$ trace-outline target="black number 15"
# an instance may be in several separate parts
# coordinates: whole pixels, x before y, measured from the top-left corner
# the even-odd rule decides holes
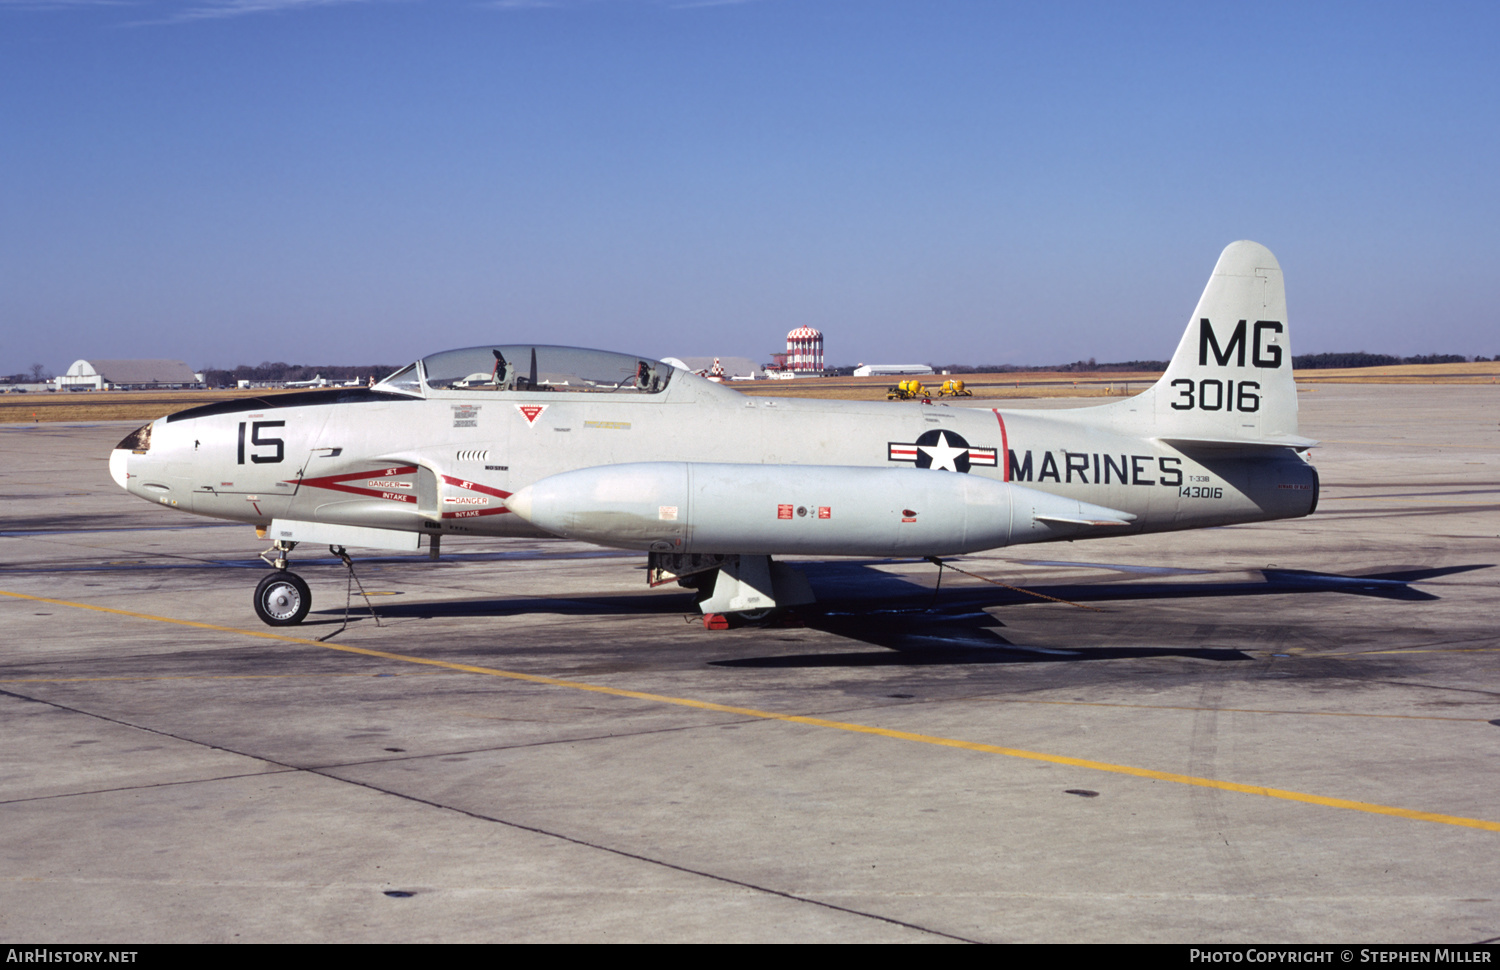
[[[277,437],[262,437],[262,429],[281,427],[285,425],[285,421],[257,421],[251,423],[251,444],[258,447],[271,446],[275,451],[271,454],[253,454],[249,457],[252,463],[278,463],[284,460],[284,440]],[[246,455],[246,422],[239,422],[238,430],[237,464],[244,464]]]

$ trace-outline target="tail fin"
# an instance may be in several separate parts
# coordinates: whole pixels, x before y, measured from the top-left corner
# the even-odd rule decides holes
[[[1297,405],[1282,272],[1271,251],[1251,241],[1238,241],[1224,249],[1165,374],[1152,388],[1123,405],[1121,412],[1134,412],[1132,424],[1154,437],[1182,443],[1308,447],[1314,442],[1297,436]]]

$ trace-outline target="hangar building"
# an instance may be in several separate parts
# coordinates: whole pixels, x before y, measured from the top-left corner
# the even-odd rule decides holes
[[[195,374],[184,361],[159,359],[135,360],[81,360],[74,361],[65,374],[55,377],[55,383],[59,390],[78,389],[107,390],[200,388],[204,386],[201,375]]]
[[[930,365],[916,364],[861,364],[853,372],[854,377],[878,376],[913,375],[930,375],[934,373],[933,369]]]

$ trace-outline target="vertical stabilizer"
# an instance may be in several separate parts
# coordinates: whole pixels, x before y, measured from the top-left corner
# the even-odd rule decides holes
[[[1172,439],[1297,445],[1305,441],[1297,437],[1297,405],[1282,272],[1274,255],[1261,244],[1241,240],[1224,248],[1164,376],[1127,408],[1141,423],[1149,422],[1149,435]]]

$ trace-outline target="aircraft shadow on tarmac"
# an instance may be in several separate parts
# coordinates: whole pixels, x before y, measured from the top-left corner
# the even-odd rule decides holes
[[[1004,624],[988,613],[951,614],[943,611],[902,613],[883,611],[877,614],[848,614],[826,613],[806,618],[806,626],[850,640],[860,641],[883,649],[878,652],[831,652],[740,658],[710,662],[712,666],[762,668],[910,666],[1061,663],[1171,656],[1218,661],[1252,660],[1250,656],[1236,649],[1119,646],[1077,649],[1046,648],[1015,643],[1000,632]]]
[[[796,611],[801,623],[809,628],[883,648],[879,653],[836,653],[738,659],[715,662],[723,666],[863,666],[889,664],[1042,663],[1172,656],[1218,661],[1249,660],[1249,655],[1234,649],[1113,646],[1070,650],[1026,646],[1008,641],[1000,632],[1001,622],[984,609],[1044,602],[1020,589],[970,585],[933,589],[876,567],[892,565],[890,560],[799,563],[818,597],[817,606]],[[1261,581],[1130,581],[1028,586],[1029,592],[1079,605],[1109,601],[1169,601],[1229,596],[1284,595],[1334,592],[1414,602],[1434,601],[1440,597],[1411,587],[1410,583],[1490,567],[1490,563],[1436,568],[1394,568],[1353,576],[1272,567],[1260,570]],[[381,603],[377,610],[383,617],[496,616],[545,613],[567,616],[646,615],[683,615],[697,612],[690,595],[642,594],[596,596],[493,598],[431,603]],[[342,609],[320,611],[333,622]]]
[[[1240,650],[1202,647],[1128,646],[1090,647],[1077,650],[1046,648],[1014,643],[1000,632],[1003,623],[983,609],[1041,602],[1021,589],[965,586],[935,592],[874,568],[879,562],[820,564],[827,569],[808,573],[819,596],[819,612],[805,616],[806,626],[890,650],[877,654],[835,654],[748,658],[714,662],[718,665],[755,667],[1072,662],[1169,656],[1218,661],[1252,660]],[[1338,592],[1409,601],[1432,601],[1440,598],[1407,585],[1421,580],[1488,567],[1482,564],[1431,569],[1393,569],[1355,577],[1275,567],[1259,570],[1264,581],[1212,582],[1116,582],[1025,587],[1032,593],[1080,605],[1091,602],[1140,600],[1161,601],[1207,597]],[[882,604],[878,612],[868,609],[872,600]]]
[[[875,568],[889,561],[804,563],[810,580],[824,611],[867,610],[873,601],[892,608],[973,609],[1031,603],[1047,597],[1078,603],[1097,601],[1160,600],[1249,595],[1279,595],[1318,592],[1337,592],[1409,601],[1431,601],[1441,598],[1409,584],[1442,576],[1491,567],[1492,563],[1432,568],[1399,568],[1353,576],[1271,567],[1250,572],[1260,572],[1262,581],[1120,581],[1050,585],[1024,584],[1030,592],[990,585],[946,586],[937,592]]]

